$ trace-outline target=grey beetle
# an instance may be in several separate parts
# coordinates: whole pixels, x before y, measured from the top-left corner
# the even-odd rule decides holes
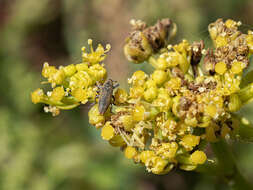
[[[102,85],[104,86],[98,86],[99,90],[99,94],[98,109],[100,114],[103,115],[104,115],[108,108],[112,102],[111,102],[114,97],[113,96],[113,90],[119,86],[119,84],[114,85],[114,81],[110,79],[109,79]]]

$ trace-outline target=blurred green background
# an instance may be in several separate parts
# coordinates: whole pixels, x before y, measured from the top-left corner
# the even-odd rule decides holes
[[[89,106],[82,106],[71,111],[66,111],[54,118],[49,114],[43,113],[43,105],[33,105],[30,100],[30,92],[39,87],[42,80],[40,74],[43,62],[47,61],[52,65],[64,65],[81,62],[81,47],[87,44],[87,38],[93,38],[95,43],[112,44],[112,49],[106,61],[106,66],[109,72],[109,77],[119,82],[122,86],[126,86],[126,80],[135,69],[150,69],[143,65],[131,65],[125,61],[122,50],[125,38],[130,30],[129,19],[142,19],[150,24],[161,18],[168,17],[174,20],[178,25],[178,33],[176,42],[183,38],[189,39],[190,41],[204,39],[207,45],[211,44],[208,37],[207,25],[219,18],[230,18],[244,22],[242,30],[253,29],[253,0],[215,0],[211,1],[201,0],[75,0],[0,0],[0,190],[110,190],[119,189],[126,190],[130,189],[137,190],[211,190],[218,189],[226,190],[227,188],[220,179],[191,172],[174,171],[164,176],[157,176],[147,173],[144,168],[126,159],[120,150],[112,147],[100,138],[100,132],[88,124],[87,113]],[[238,142],[233,144],[235,155],[241,169],[248,179],[253,180],[253,145]],[[240,112],[253,122],[253,103],[245,108]]]

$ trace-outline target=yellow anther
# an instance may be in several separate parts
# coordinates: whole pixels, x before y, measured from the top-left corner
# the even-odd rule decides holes
[[[226,72],[227,68],[226,64],[223,62],[218,62],[215,66],[215,72],[221,75],[222,75]]]

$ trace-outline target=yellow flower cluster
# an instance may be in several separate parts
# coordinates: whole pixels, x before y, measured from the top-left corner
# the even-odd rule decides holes
[[[58,115],[61,109],[71,109],[81,104],[85,104],[88,101],[94,101],[97,94],[97,90],[96,83],[101,82],[101,83],[106,79],[107,73],[102,62],[105,58],[107,53],[110,49],[110,45],[107,45],[105,50],[101,44],[99,44],[95,51],[92,46],[92,40],[89,38],[88,43],[90,46],[90,53],[86,52],[85,46],[82,49],[82,63],[78,64],[71,64],[67,66],[60,66],[58,69],[54,66],[50,66],[48,63],[44,63],[42,71],[42,76],[48,80],[42,83],[51,83],[52,91],[45,93],[40,88],[31,93],[31,98],[33,103],[40,103],[49,104],[45,108],[45,112],[52,112],[53,115]]]
[[[133,22],[135,27],[126,42],[124,49],[127,59],[135,63],[146,61],[155,69],[150,75],[140,70],[135,72],[128,80],[129,86],[129,91],[119,88],[114,92],[112,100],[106,99],[107,103],[113,104],[103,115],[99,110],[99,104],[95,104],[89,111],[89,123],[101,129],[101,137],[115,147],[121,147],[126,157],[144,165],[148,171],[157,174],[165,174],[175,167],[185,170],[194,170],[197,166],[205,163],[207,159],[204,148],[207,142],[215,142],[222,138],[228,139],[238,124],[231,115],[237,111],[253,97],[253,84],[241,87],[242,74],[249,64],[249,58],[253,49],[253,33],[244,34],[237,29],[240,23],[232,20],[223,21],[221,18],[207,27],[216,49],[205,49],[203,41],[191,43],[183,39],[179,44],[166,46],[167,39],[170,33],[176,33],[168,30],[175,27],[169,19],[165,19],[150,27],[146,27],[145,23],[138,21]],[[99,81],[103,83],[106,78],[106,71],[100,63],[104,59],[109,48],[105,51],[100,44],[95,52],[91,47],[91,53],[87,54],[83,48],[83,63],[76,65],[71,65],[57,69],[47,64],[43,67],[42,75],[52,84],[53,90],[45,95],[42,90],[38,89],[32,93],[32,101],[36,103],[40,102],[49,104],[48,110],[70,108],[77,106],[90,100],[94,101],[97,88],[94,84]],[[107,97],[111,97],[110,93]]]
[[[122,147],[126,157],[146,166],[147,170],[155,174],[164,174],[169,172],[173,168],[177,166],[184,170],[194,170],[198,165],[206,163],[207,157],[201,144],[205,144],[205,142],[215,142],[222,138],[229,138],[231,133],[237,126],[232,117],[232,113],[236,111],[252,97],[252,85],[248,86],[243,89],[240,88],[242,76],[242,72],[249,64],[250,47],[252,42],[252,32],[247,35],[238,31],[239,23],[228,19],[225,23],[220,19],[209,25],[209,31],[212,39],[216,47],[214,50],[206,50],[202,41],[191,44],[185,39],[180,43],[172,46],[168,46],[167,51],[163,50],[155,54],[150,55],[147,60],[155,69],[151,75],[139,70],[133,73],[132,77],[127,80],[130,85],[129,93],[122,89],[117,89],[115,93],[115,108],[113,112],[103,116],[99,114],[97,104],[92,108],[89,114],[90,122],[96,126],[102,127],[101,135],[103,139],[108,141],[113,146]],[[125,47],[129,48],[129,42],[128,40]]]

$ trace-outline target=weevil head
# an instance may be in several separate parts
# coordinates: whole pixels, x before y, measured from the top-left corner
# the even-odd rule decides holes
[[[104,87],[108,89],[110,88],[113,88],[113,80],[111,79],[109,79],[105,82]]]

